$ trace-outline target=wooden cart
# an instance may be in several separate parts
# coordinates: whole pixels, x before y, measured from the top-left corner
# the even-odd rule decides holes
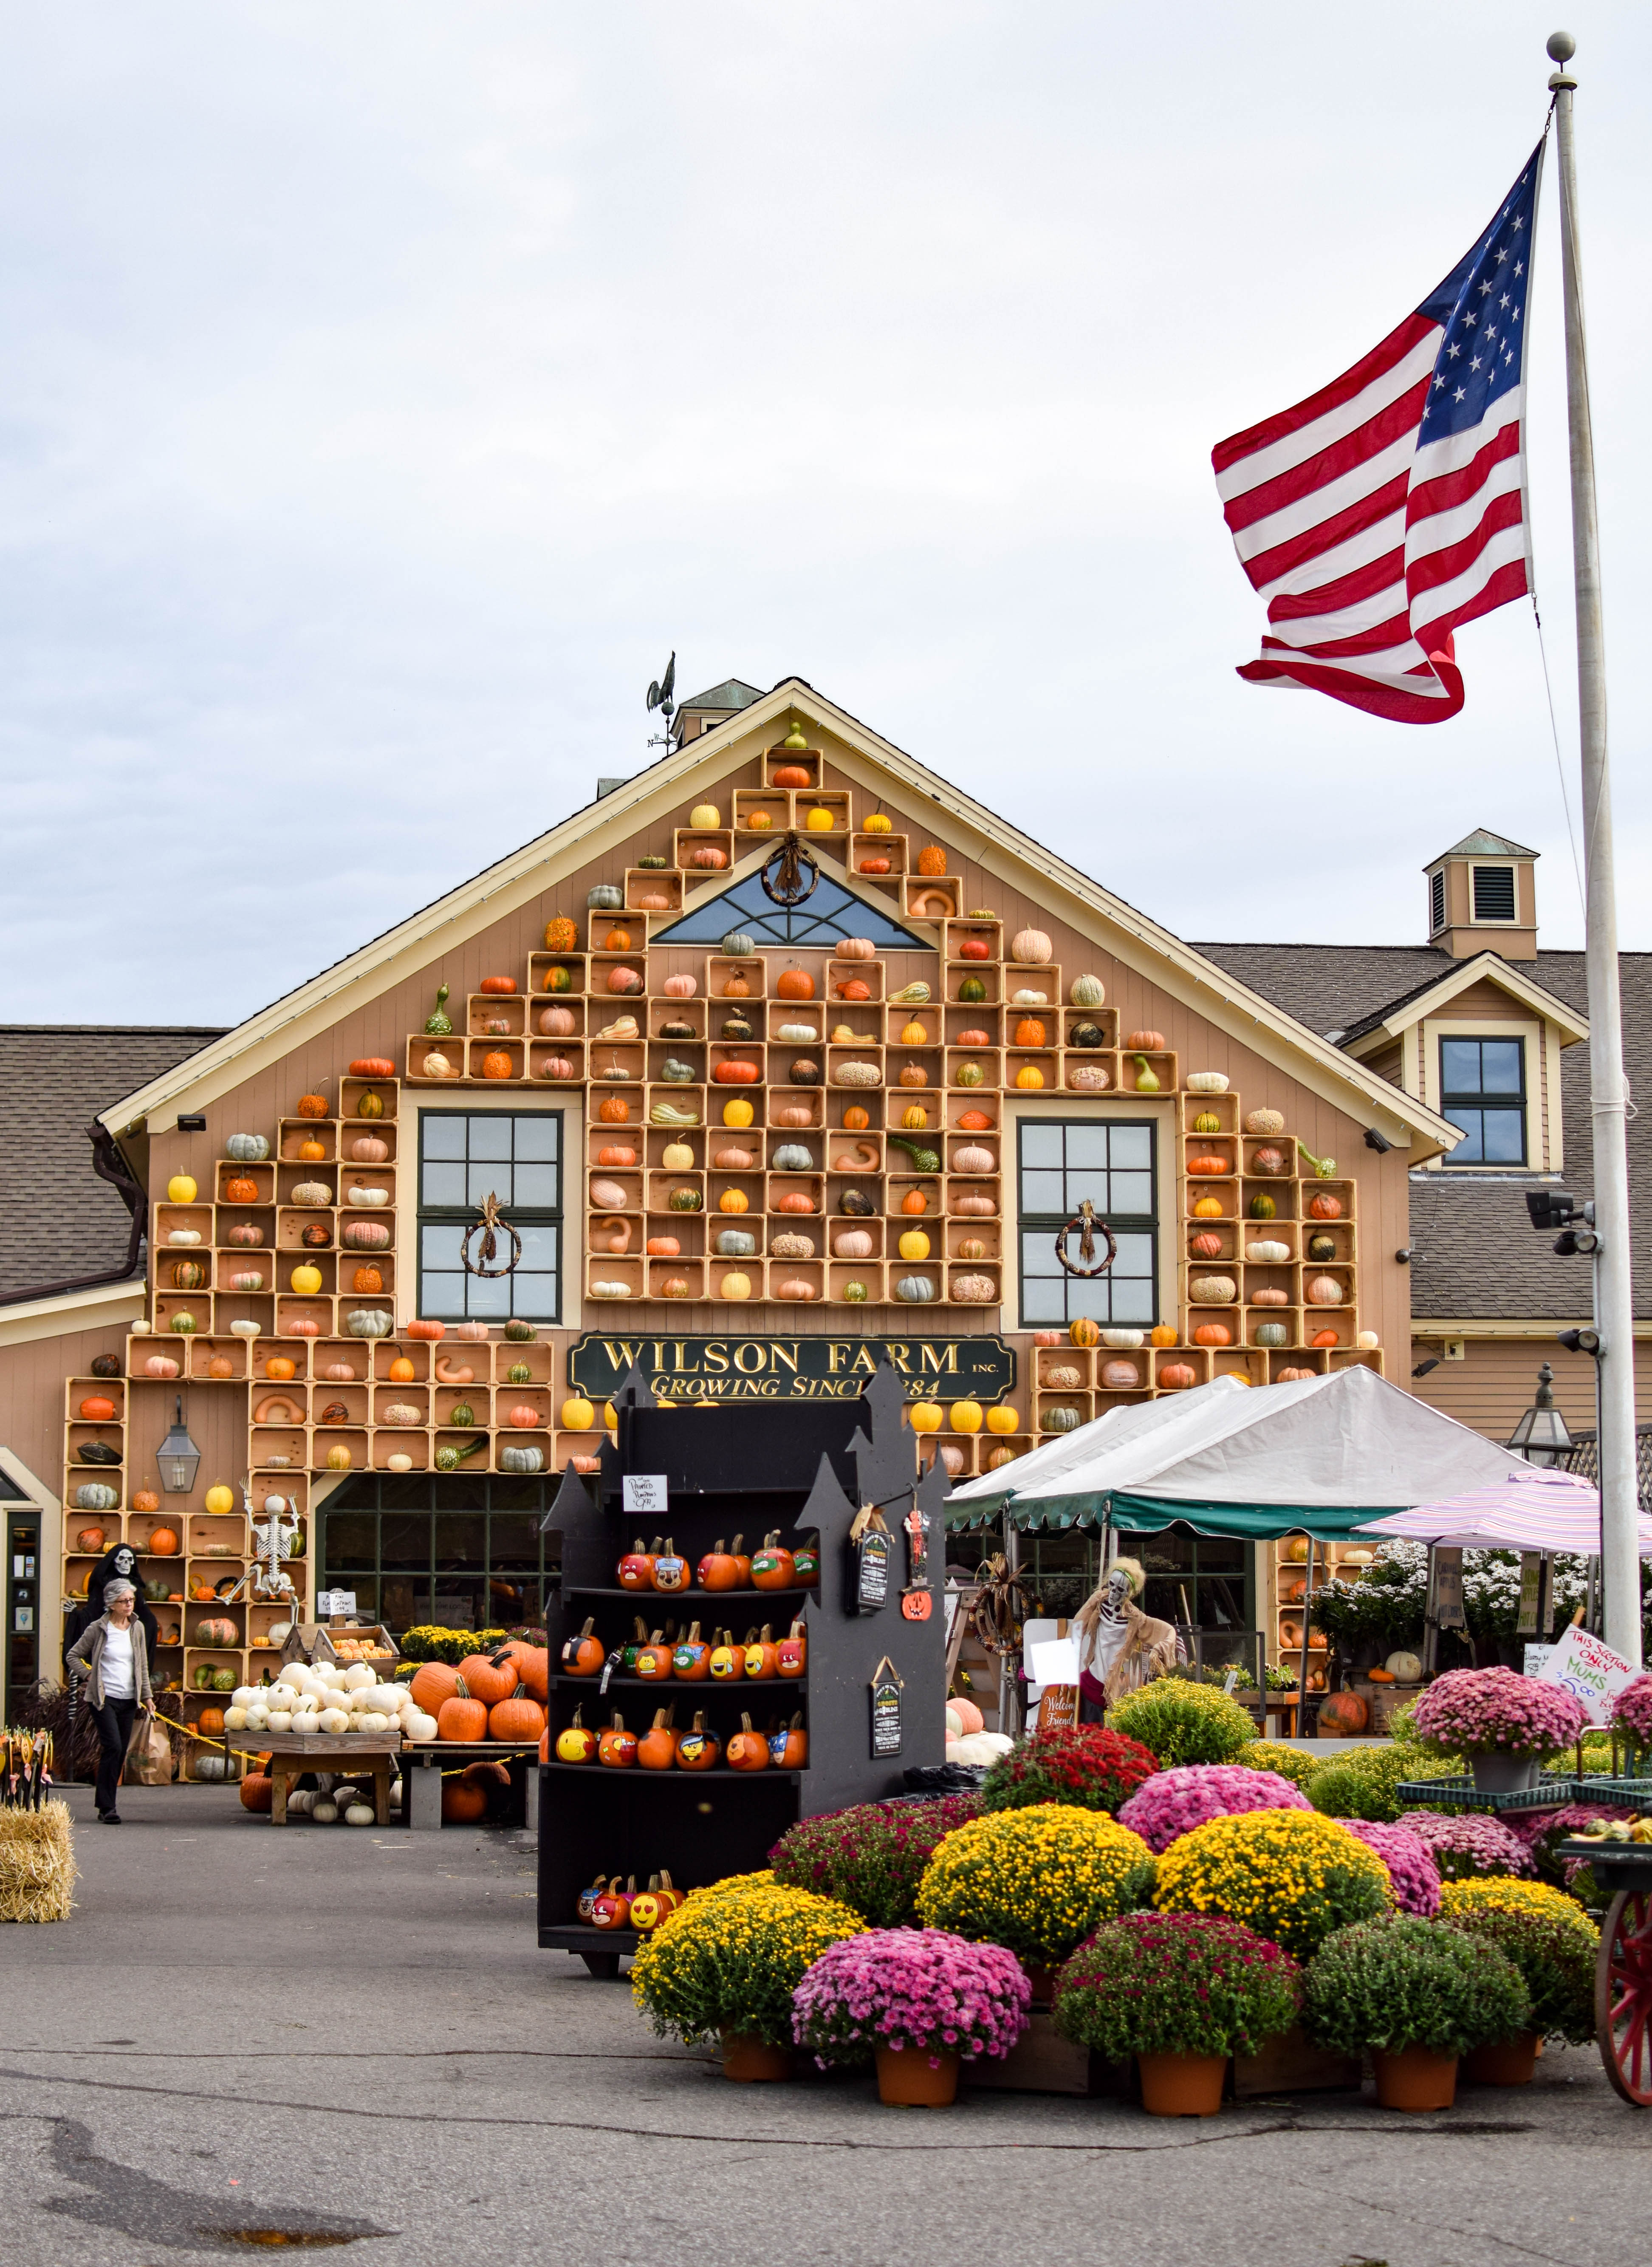
[[[1558,1845],[1558,1856],[1585,1860],[1611,1897],[1602,1926],[1597,1970],[1596,2005],[1597,2042],[1607,2076],[1620,2096],[1634,2106],[1652,2109],[1652,1845],[1609,1844],[1570,1838]]]

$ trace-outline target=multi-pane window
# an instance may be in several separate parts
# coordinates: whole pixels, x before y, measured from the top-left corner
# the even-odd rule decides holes
[[[545,1479],[481,1474],[382,1476],[362,1474],[345,1482],[321,1510],[321,1587],[355,1592],[359,1616],[378,1619],[395,1634],[424,1623],[467,1630],[540,1625],[547,1586],[556,1581],[561,1537],[540,1533],[549,1487]]]
[[[1017,1173],[1021,1323],[1029,1329],[1090,1317],[1103,1324],[1149,1326],[1156,1320],[1157,1237],[1155,1129],[1151,1121],[1023,1120],[1019,1126]],[[1085,1199],[1112,1230],[1119,1249],[1110,1272],[1089,1282],[1067,1273],[1055,1255],[1055,1238],[1061,1227],[1077,1215]],[[1079,1235],[1076,1230],[1067,1242],[1069,1258],[1079,1260]],[[1098,1258],[1105,1256],[1105,1243],[1097,1239]]]
[[[1186,1628],[1223,1632],[1250,1631],[1252,1626],[1252,1545],[1239,1537],[1198,1536],[1177,1524],[1156,1533],[1139,1535],[1120,1531],[1119,1552],[1140,1559],[1148,1579],[1140,1603],[1146,1613]]]
[[[555,1110],[529,1113],[426,1111],[421,1114],[419,1172],[419,1313],[435,1319],[503,1321],[514,1317],[547,1323],[559,1320],[562,1194],[562,1114]],[[514,1271],[488,1280],[466,1272],[460,1258],[463,1241],[489,1193],[497,1198],[500,1214],[522,1238],[522,1256]],[[509,1259],[512,1248],[509,1237],[500,1234],[494,1267]],[[479,1264],[481,1231],[470,1239],[471,1264]]]
[[[1463,1130],[1465,1139],[1447,1155],[1448,1164],[1523,1164],[1526,1162],[1524,1044],[1520,1038],[1446,1038],[1441,1040],[1441,1113]]]

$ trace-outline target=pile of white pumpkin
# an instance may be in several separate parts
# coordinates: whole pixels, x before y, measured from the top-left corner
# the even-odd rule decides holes
[[[965,1765],[979,1767],[988,1766],[1010,1751],[1014,1743],[1008,1735],[986,1729],[980,1707],[972,1701],[953,1697],[947,1703],[945,1715],[945,1760]]]
[[[429,1740],[437,1736],[437,1720],[417,1706],[407,1686],[381,1684],[373,1669],[361,1662],[345,1666],[293,1663],[283,1669],[274,1684],[237,1687],[224,1713],[225,1731],[255,1735],[293,1732],[329,1735],[398,1731],[407,1739]]]

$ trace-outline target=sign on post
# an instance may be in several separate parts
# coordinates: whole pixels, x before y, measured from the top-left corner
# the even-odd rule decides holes
[[[1560,1685],[1580,1701],[1590,1723],[1606,1725],[1612,1699],[1638,1673],[1630,1663],[1602,1640],[1575,1625],[1566,1628],[1538,1673],[1538,1680]]]

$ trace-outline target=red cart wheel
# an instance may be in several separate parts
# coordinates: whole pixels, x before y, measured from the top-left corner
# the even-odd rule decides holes
[[[1605,2072],[1618,2094],[1634,2107],[1652,2107],[1652,1901],[1644,1891],[1623,1891],[1614,1897],[1605,1917],[1597,1963],[1596,1998],[1597,2039]]]

